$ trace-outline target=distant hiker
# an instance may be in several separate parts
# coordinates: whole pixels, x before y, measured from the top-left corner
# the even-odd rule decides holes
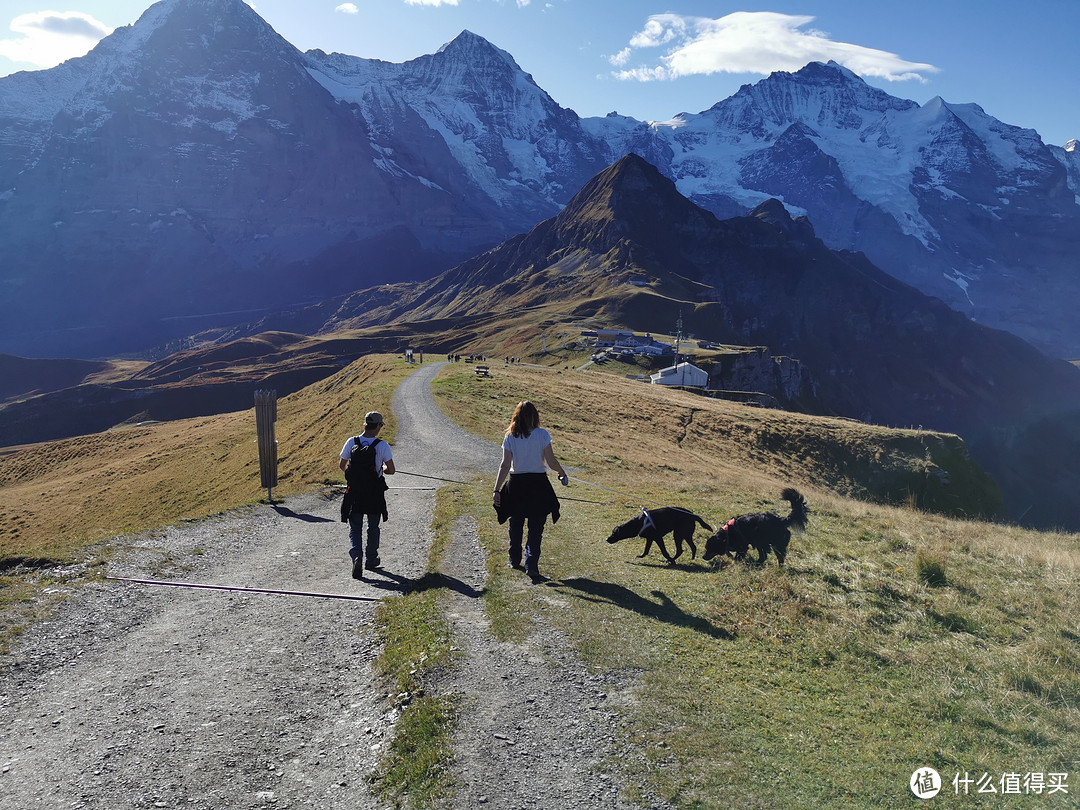
[[[545,465],[557,473],[562,484],[568,486],[568,477],[553,453],[550,434],[539,426],[540,422],[537,407],[527,400],[518,403],[504,437],[502,462],[494,485],[493,502],[500,525],[509,519],[509,559],[511,568],[521,569],[523,561],[525,573],[535,581],[540,578],[538,563],[541,552],[542,535],[547,516],[551,514],[553,524],[559,520],[560,504],[547,475]],[[522,541],[526,520],[528,524],[528,535],[523,554]]]
[[[342,503],[341,518],[350,524],[350,552],[353,578],[362,580],[365,556],[367,570],[380,568],[379,549],[381,532],[380,520],[388,520],[385,492],[388,488],[384,476],[396,473],[390,446],[378,436],[385,422],[380,413],[374,411],[366,414],[364,431],[361,435],[349,438],[341,449],[339,467],[346,475],[347,489]],[[365,554],[363,524],[366,515],[367,521],[366,550]]]

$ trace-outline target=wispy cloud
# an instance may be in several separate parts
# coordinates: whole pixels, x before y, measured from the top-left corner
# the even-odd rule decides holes
[[[825,32],[809,28],[815,17],[767,12],[736,12],[719,19],[663,14],[651,16],[641,31],[632,37],[627,48],[608,58],[613,66],[621,69],[612,74],[619,79],[644,81],[676,79],[683,76],[720,73],[749,73],[765,75],[777,70],[794,71],[813,61],[834,61],[863,76],[895,81],[912,80],[925,81],[925,74],[939,71],[934,65],[907,61],[890,52],[832,40]],[[636,51],[662,47],[666,49],[656,64],[628,67]]]
[[[359,10],[355,3],[347,2],[339,5],[335,8],[335,12],[350,14],[358,14]]]
[[[93,17],[79,12],[64,12],[45,11],[19,15],[12,20],[10,28],[18,37],[0,40],[0,54],[13,61],[27,63],[43,68],[52,67],[70,58],[84,55],[101,39],[113,30]]]
[[[444,5],[455,6],[459,5],[459,0],[405,0],[406,4],[410,5],[433,6],[440,6]]]

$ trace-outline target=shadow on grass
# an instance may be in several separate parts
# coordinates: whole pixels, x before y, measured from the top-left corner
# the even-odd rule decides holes
[[[676,570],[691,573],[708,573],[714,569],[708,563],[703,561],[699,562],[693,559],[679,560],[671,562],[661,559],[657,560],[641,559],[640,557],[626,563],[629,565],[650,568],[669,570]]]
[[[716,626],[704,618],[687,613],[683,610],[661,591],[654,589],[651,593],[656,602],[644,597],[620,585],[583,578],[562,579],[560,585],[579,591],[578,597],[589,601],[609,603],[646,617],[699,632],[719,639],[734,640],[736,636],[727,630]]]

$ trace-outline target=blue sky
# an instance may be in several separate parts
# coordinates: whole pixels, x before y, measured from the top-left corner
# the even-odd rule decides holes
[[[976,103],[1005,123],[1036,129],[1047,143],[1059,145],[1080,136],[1080,49],[1076,45],[1080,0],[1030,0],[1021,4],[976,0],[819,0],[815,2],[696,0],[258,0],[250,0],[257,12],[294,46],[399,62],[432,52],[467,28],[509,52],[558,103],[588,117],[614,111],[643,120],[665,120],[680,112],[698,112],[775,70],[794,70],[809,61],[836,60],[893,95],[923,103],[938,95],[950,103]],[[47,67],[86,51],[104,33],[137,20],[150,0],[4,0],[0,15],[0,74]]]

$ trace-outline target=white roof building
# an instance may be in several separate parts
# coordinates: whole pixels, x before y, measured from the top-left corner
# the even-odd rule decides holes
[[[683,362],[671,367],[665,368],[651,375],[651,384],[697,387],[706,388],[708,381],[708,373],[688,362]]]

